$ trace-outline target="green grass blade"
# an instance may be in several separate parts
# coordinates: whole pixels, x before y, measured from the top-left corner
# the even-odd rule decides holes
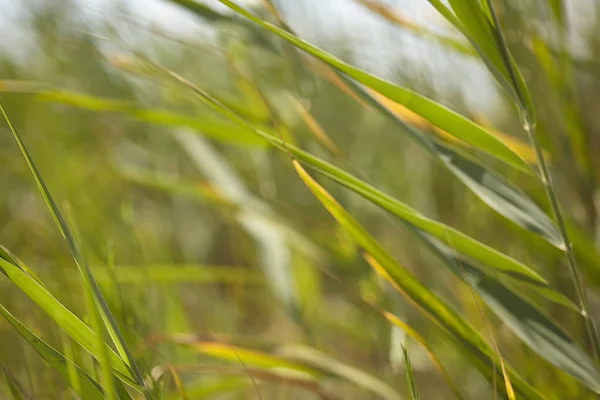
[[[564,251],[565,247],[562,237],[556,226],[549,216],[520,189],[502,177],[470,159],[461,155],[449,148],[440,144],[436,144],[436,150],[449,170],[466,186],[486,204],[501,215],[527,230],[540,236],[553,246]]]
[[[299,38],[283,29],[262,20],[229,0],[220,0],[223,4],[269,31],[308,53],[318,58],[340,71],[393,100],[405,106],[445,131],[520,170],[525,171],[529,170],[527,163],[500,140],[482,127],[477,124],[441,105],[417,93],[393,84],[348,64],[328,53]]]
[[[101,400],[105,399],[105,394],[101,386],[96,382],[79,367],[45,342],[31,331],[9,312],[4,306],[0,304],[0,313],[43,358],[51,366],[63,377],[67,383],[71,383],[69,372],[69,368],[73,368],[77,375],[78,386],[72,388],[82,400]]]
[[[340,75],[343,80],[374,107],[400,126],[405,133],[441,162],[446,168],[484,202],[498,213],[520,226],[540,236],[557,248],[564,250],[565,246],[559,231],[548,215],[543,211],[521,190],[504,179],[473,160],[466,157],[451,148],[430,140],[421,132],[407,124],[387,106],[375,99],[355,83],[344,76]]]
[[[472,257],[484,263],[493,260],[493,267],[508,274],[512,274],[528,281],[546,282],[543,278],[526,266],[502,254],[451,228],[422,216],[407,206],[378,191],[371,186],[338,168],[293,146],[289,145],[259,129],[254,127],[207,93],[190,82],[174,73],[169,71],[172,76],[195,91],[202,100],[216,111],[253,131],[283,152],[291,152],[295,157],[317,169],[322,173],[362,195],[370,200],[404,218],[444,240],[447,230],[451,232],[453,243],[461,252],[465,251]]]
[[[600,375],[593,362],[571,337],[547,315],[530,302],[520,296],[501,282],[481,273],[479,268],[475,267],[473,262],[457,255],[451,247],[428,235],[417,231],[416,233],[448,268],[454,274],[471,286],[490,308],[513,332],[537,354],[563,371],[571,375],[596,392],[600,394]]]
[[[99,345],[96,335],[90,328],[56,299],[40,284],[25,272],[18,267],[0,258],[0,270],[33,301],[52,319],[56,322],[59,327],[98,360],[100,352]],[[134,384],[130,370],[121,358],[111,349],[109,349],[109,355],[111,367],[118,375],[122,379],[129,384]]]
[[[299,175],[315,196],[338,222],[368,254],[376,264],[370,263],[375,268],[389,280],[399,292],[415,305],[428,317],[446,332],[452,336],[463,346],[477,358],[485,363],[490,367],[498,364],[497,356],[489,344],[481,337],[479,333],[441,299],[416,279],[412,273],[398,264],[395,259],[360,225],[344,210],[330,194],[326,191],[294,160],[294,165]],[[507,366],[508,372],[515,389],[527,398],[538,399],[544,398],[511,368]]]
[[[3,373],[5,378],[6,383],[13,400],[26,400],[31,398],[26,395],[22,387],[12,374],[10,372],[8,368],[4,364],[0,362],[0,369]],[[3,308],[0,304],[0,313]]]
[[[95,302],[100,311],[102,318],[119,353],[132,373],[131,375],[135,381],[141,388],[145,387],[144,380],[120,331],[115,319],[90,270],[73,236],[41,176],[41,175],[10,118],[2,103],[0,101],[0,109],[23,155],[45,201],[59,229],[66,241],[73,258],[83,278],[86,291],[91,291]]]
[[[484,11],[481,4],[478,0],[474,1],[468,0],[449,0],[452,9],[471,39],[475,41],[481,50],[493,64],[496,69],[502,73],[508,79],[508,72],[504,64],[495,40],[491,23]]]
[[[406,347],[402,344],[402,349],[403,353],[405,368],[405,374],[410,395],[412,400],[418,400],[419,398],[417,390],[415,384],[413,372],[411,364]]]
[[[406,29],[411,32],[426,38],[430,38],[451,49],[469,56],[477,56],[477,54],[469,44],[465,44],[463,41],[455,39],[449,36],[440,34],[430,29],[423,25],[419,25],[413,22],[404,16],[397,13],[395,9],[387,5],[381,0],[355,0],[359,3],[391,22]]]
[[[123,100],[103,98],[75,92],[60,90],[42,91],[36,96],[39,100],[63,104],[78,108],[99,112],[115,112],[123,114],[140,121],[157,125],[189,127],[212,139],[227,143],[253,147],[266,147],[265,141],[243,128],[221,118],[205,115],[200,118],[164,109],[146,109],[137,107],[133,104]]]

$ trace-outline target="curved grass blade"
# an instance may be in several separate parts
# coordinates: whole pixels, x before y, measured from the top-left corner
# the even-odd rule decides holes
[[[480,336],[478,332],[457,313],[426,287],[417,280],[412,273],[400,266],[386,250],[359,224],[338,204],[336,200],[307,173],[296,160],[293,160],[294,167],[301,178],[315,196],[338,222],[368,254],[368,259],[373,268],[382,275],[403,295],[444,331],[452,336],[464,347],[489,368],[496,365],[497,356],[489,344]],[[517,391],[527,398],[536,399],[544,398],[510,367],[506,365],[510,379]],[[491,368],[496,373],[502,373],[496,368]]]
[[[348,64],[328,53],[299,38],[283,29],[260,19],[243,8],[228,0],[218,0],[223,4],[257,24],[310,54],[318,58],[340,71],[393,100],[405,106],[437,126],[467,143],[472,145],[492,155],[519,170],[528,172],[529,168],[526,162],[501,141],[477,124],[441,105],[417,93],[393,84]]]
[[[413,372],[410,360],[407,351],[406,347],[402,344],[402,349],[403,353],[405,368],[405,374],[411,397],[412,400],[418,400],[419,398],[417,390],[415,384]]]
[[[75,315],[65,307],[34,279],[18,267],[0,258],[0,270],[33,301],[51,318],[58,324],[61,329],[71,337],[92,355],[95,359],[100,360],[100,351],[96,333],[95,333]],[[131,385],[137,386],[131,375],[131,371],[122,359],[111,349],[107,346],[112,370],[123,380],[127,383]]]
[[[466,252],[470,256],[484,263],[490,264],[495,268],[508,274],[516,276],[526,281],[532,281],[545,284],[545,280],[526,266],[507,256],[490,248],[463,234],[445,225],[422,216],[414,210],[379,191],[364,182],[336,167],[293,146],[285,144],[281,139],[276,138],[256,128],[198,87],[171,71],[167,71],[171,76],[195,91],[206,104],[224,116],[247,128],[252,130],[280,150],[287,153],[291,152],[297,158],[313,167],[323,174],[333,179],[386,209],[444,240],[448,232],[452,235],[453,244],[462,252]]]
[[[431,131],[443,139],[455,144],[469,148],[473,148],[439,128],[435,126],[428,121],[401,105],[390,100],[386,97],[372,90],[368,90],[368,93],[376,100],[384,105],[400,118],[404,121],[424,132]],[[515,137],[489,127],[485,127],[488,131],[501,140],[517,154],[530,164],[535,164],[537,161],[535,150],[529,145]],[[330,78],[333,72],[324,77],[339,86],[339,77],[336,82]],[[479,122],[482,126],[490,125]]]
[[[68,359],[37,336],[9,312],[4,306],[0,304],[0,313],[43,358],[51,366],[60,374],[67,383],[71,382],[69,375],[69,368],[72,368],[76,372],[79,385],[72,388],[82,400],[105,400],[105,394],[101,386],[88,375],[78,366]]]
[[[125,341],[120,331],[115,319],[90,270],[67,224],[57,206],[32,159],[2,103],[0,101],[0,109],[24,157],[41,193],[54,219],[59,230],[65,239],[74,260],[83,278],[85,290],[91,292],[95,302],[101,314],[102,318],[117,349],[131,373],[124,374],[127,376],[131,376],[140,388],[145,388],[145,382]]]
[[[364,99],[401,127],[409,136],[440,161],[459,179],[483,201],[501,215],[522,227],[539,235],[552,245],[562,250],[566,248],[559,231],[548,215],[544,212],[522,191],[497,174],[493,173],[478,163],[462,155],[450,147],[441,144],[432,140],[416,129],[406,124],[392,109],[378,101],[355,83],[344,76],[339,76]]]
[[[473,262],[458,255],[448,246],[434,238],[417,230],[412,230],[442,262],[446,265],[451,272],[471,286],[490,308],[511,330],[518,337],[540,356],[563,371],[579,380],[596,393],[600,393],[600,375],[593,362],[571,337],[548,316],[534,305],[520,296],[501,282],[481,273],[479,268],[474,266]]]

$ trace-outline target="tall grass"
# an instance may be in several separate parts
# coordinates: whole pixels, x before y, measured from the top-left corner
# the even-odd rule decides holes
[[[268,0],[250,9],[230,0],[219,0],[221,8],[192,0],[170,0],[216,32],[216,43],[183,41],[152,30],[164,48],[135,47],[102,32],[72,33],[73,47],[60,50],[79,57],[54,58],[53,42],[42,40],[43,62],[70,79],[52,82],[24,73],[0,84],[4,93],[0,107],[13,142],[2,139],[1,155],[7,159],[6,192],[21,201],[38,186],[30,218],[12,215],[24,205],[8,199],[1,212],[10,222],[0,234],[0,269],[4,275],[0,311],[11,330],[0,335],[24,345],[20,364],[9,347],[0,346],[5,395],[14,398],[166,399],[227,398],[478,398],[537,399],[594,398],[600,393],[600,341],[595,322],[600,260],[596,246],[596,179],[594,121],[578,96],[591,96],[581,84],[598,78],[570,53],[566,38],[570,30],[562,1],[548,0],[535,5],[536,25],[514,2],[485,0],[428,1],[447,25],[445,34],[413,22],[396,9],[375,0],[357,2],[387,23],[432,42],[451,57],[457,55],[486,68],[511,112],[502,130],[408,81],[384,79],[356,65],[357,58],[341,57],[301,38],[278,3]],[[35,22],[41,31],[59,19],[51,6]],[[114,53],[105,58],[101,46],[109,46]],[[63,380],[49,386],[56,372]]]

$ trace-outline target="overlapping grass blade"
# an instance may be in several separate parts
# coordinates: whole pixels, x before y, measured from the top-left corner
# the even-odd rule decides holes
[[[125,361],[124,363],[130,372],[123,375],[132,377],[137,385],[141,388],[145,388],[145,383],[133,357],[120,331],[115,319],[90,270],[67,224],[57,206],[32,159],[2,103],[0,101],[0,109],[23,155],[41,193],[61,233],[65,239],[74,260],[83,278],[85,290],[90,292],[100,312],[105,325],[120,355]],[[28,293],[30,296],[36,293]],[[50,312],[53,310],[46,310]]]
[[[503,216],[520,226],[540,236],[557,248],[564,250],[565,246],[559,231],[548,215],[543,211],[521,190],[497,174],[492,172],[480,164],[449,147],[434,141],[416,129],[407,124],[388,106],[381,103],[351,80],[342,75],[339,76],[364,99],[401,127],[405,133],[441,162],[450,172],[460,180],[482,200],[489,206]]]
[[[391,99],[405,106],[447,132],[503,161],[517,169],[528,172],[529,168],[526,162],[501,141],[477,124],[441,105],[417,93],[393,84],[348,64],[328,53],[297,37],[291,33],[274,25],[262,20],[229,0],[219,0],[223,4],[269,31],[277,35],[295,46],[316,57],[342,72]]]
[[[289,145],[259,129],[254,127],[201,89],[173,72],[168,71],[172,76],[196,92],[202,100],[216,111],[253,131],[280,150],[286,152],[290,152],[301,161],[309,164],[320,172],[342,184],[388,210],[444,240],[449,231],[454,244],[459,250],[480,261],[489,264],[500,271],[517,276],[524,280],[542,283],[547,282],[535,272],[526,266],[507,256],[502,254],[451,228],[422,216],[414,210],[377,190],[366,183],[338,168],[293,146]]]
[[[41,285],[24,271],[4,259],[0,259],[0,270],[33,301],[51,318],[55,321],[60,328],[71,337],[92,355],[95,359],[100,360],[100,351],[96,333],[91,329],[63,305],[50,293]],[[131,374],[130,370],[123,360],[111,349],[105,344],[109,351],[109,360],[113,371],[128,384],[136,386]]]
[[[410,301],[443,330],[456,340],[477,359],[482,362],[481,366],[488,369],[497,363],[497,356],[489,344],[481,337],[477,331],[443,301],[415,278],[413,274],[398,264],[386,250],[334,200],[332,196],[326,191],[294,160],[294,165],[299,175],[315,196],[332,215],[348,232],[352,237],[368,254],[374,260],[370,264],[390,281],[396,289]],[[507,371],[516,390],[523,396],[530,399],[540,399],[544,398],[509,366],[507,366]]]
[[[516,294],[514,290],[488,275],[482,274],[472,261],[459,256],[451,247],[430,236],[419,231],[414,232],[448,268],[454,274],[471,286],[497,316],[525,343],[540,356],[548,361],[563,371],[575,377],[595,392],[600,393],[600,375],[593,362],[586,353],[572,338],[545,313],[527,300]]]
[[[67,383],[71,382],[69,375],[69,364],[76,371],[79,385],[72,388],[82,400],[105,400],[105,393],[101,386],[88,375],[78,366],[37,336],[16,318],[0,303],[0,313],[43,358],[51,366],[60,374]]]

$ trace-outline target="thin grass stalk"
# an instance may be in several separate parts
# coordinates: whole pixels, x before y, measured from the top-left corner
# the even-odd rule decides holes
[[[569,271],[581,309],[581,313],[584,318],[588,336],[593,348],[594,357],[596,365],[600,367],[600,339],[596,325],[590,314],[590,309],[586,291],[583,284],[573,246],[570,240],[563,214],[561,210],[553,183],[544,158],[543,153],[537,134],[533,104],[528,107],[528,102],[519,84],[516,68],[511,59],[505,38],[499,23],[492,0],[486,0],[495,27],[495,31],[503,59],[506,65],[511,80],[519,100],[516,104],[523,120],[523,128],[527,133],[532,146],[535,150],[540,177],[549,201],[564,243],[564,249],[568,261]]]

